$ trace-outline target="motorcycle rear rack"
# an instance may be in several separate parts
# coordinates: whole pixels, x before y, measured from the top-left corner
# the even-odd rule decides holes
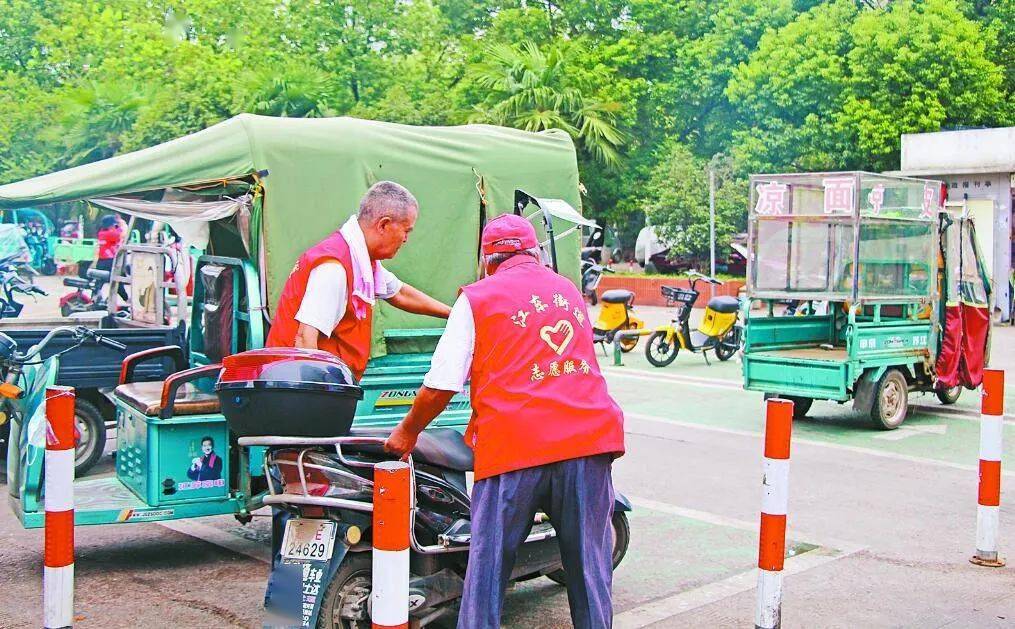
[[[338,457],[342,464],[352,467],[374,467],[370,464],[347,459],[342,451],[342,445],[384,445],[385,439],[377,437],[327,437],[321,438],[268,436],[264,437],[241,437],[237,440],[240,446],[293,447],[303,447],[297,458],[296,465],[299,472],[304,494],[284,493],[276,487],[269,470],[269,456],[264,459],[264,475],[268,482],[270,494],[262,498],[265,505],[282,505],[291,504],[353,510],[372,513],[373,503],[323,496],[312,496],[307,493],[304,454],[312,448],[322,446],[334,446]],[[416,494],[414,465],[411,453],[407,458],[410,475],[410,545],[413,550],[422,554],[438,554],[468,551],[470,543],[466,542],[452,546],[452,539],[443,535],[438,537],[441,543],[430,545],[420,545],[415,533]],[[552,528],[530,533],[524,543],[546,540],[556,536],[556,530]]]

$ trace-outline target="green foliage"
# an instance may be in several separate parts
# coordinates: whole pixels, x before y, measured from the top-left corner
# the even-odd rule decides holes
[[[746,229],[747,181],[736,174],[736,168],[731,160],[718,157],[709,162],[695,156],[689,147],[672,140],[663,149],[640,198],[642,207],[662,239],[671,245],[669,255],[674,256],[707,256],[709,252],[709,173],[710,162],[715,175],[716,236],[717,252],[721,255],[727,253],[733,235]]]
[[[346,115],[414,124],[445,125],[478,120],[533,130],[559,127],[574,137],[583,181],[585,212],[616,228],[629,248],[648,211],[654,224],[678,241],[677,253],[707,252],[707,161],[719,152],[733,158],[719,162],[719,245],[743,226],[746,204],[745,176],[753,170],[896,169],[899,133],[975,125],[1015,124],[1015,0],[507,0],[414,0],[407,2],[312,0],[189,0],[183,4],[153,0],[0,0],[0,182],[12,181],[145,147],[205,128],[240,112],[299,117]]]
[[[526,43],[521,46],[494,45],[485,51],[485,60],[470,67],[469,79],[488,96],[476,105],[472,120],[493,123],[533,131],[555,128],[567,131],[598,161],[611,166],[620,164],[619,147],[624,143],[624,135],[617,129],[615,122],[620,108],[618,103],[599,100],[589,94],[587,85],[575,84],[568,66],[572,44],[559,43],[544,51],[532,43]]]

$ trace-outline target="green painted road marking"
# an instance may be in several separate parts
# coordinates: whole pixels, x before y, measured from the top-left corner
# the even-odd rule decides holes
[[[603,370],[609,382],[611,392],[626,412],[703,427],[744,431],[759,435],[763,429],[764,409],[760,393],[744,391],[731,382],[720,379],[700,382],[633,369],[617,368]],[[944,462],[965,469],[978,463],[979,427],[978,422],[963,418],[946,419],[943,415],[914,410],[903,425],[918,433],[897,439],[877,438],[886,433],[872,427],[870,422],[854,413],[850,407],[827,402],[815,402],[808,419],[794,422],[794,437],[848,447]],[[1007,458],[1015,457],[1015,425],[1005,424],[1005,454]],[[938,429],[926,427],[947,425],[946,434],[938,434]]]

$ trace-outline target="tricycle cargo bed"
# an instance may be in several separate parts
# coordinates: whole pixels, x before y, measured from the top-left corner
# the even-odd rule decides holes
[[[745,355],[743,365],[745,389],[822,399],[847,400],[850,386],[848,357],[845,348],[824,349],[819,347],[802,347],[788,349],[764,351]]]

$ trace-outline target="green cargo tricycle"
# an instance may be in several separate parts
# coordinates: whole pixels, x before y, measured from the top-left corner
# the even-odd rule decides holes
[[[370,184],[382,179],[395,180],[413,191],[422,209],[412,237],[396,259],[384,262],[399,278],[449,304],[462,286],[478,279],[480,234],[486,219],[513,211],[517,187],[580,207],[575,147],[566,133],[554,131],[536,133],[486,126],[446,128],[405,126],[343,118],[306,120],[243,115],[170,143],[25,181],[0,186],[0,208],[94,199],[113,199],[122,213],[168,223],[187,244],[208,254],[196,261],[188,343],[132,355],[124,364],[119,385],[112,394],[117,410],[116,474],[75,480],[76,524],[158,521],[230,513],[244,521],[263,503],[263,449],[240,447],[226,424],[212,387],[223,356],[263,346],[271,309],[299,255],[347,220]],[[390,428],[399,422],[412,405],[442,330],[438,320],[405,313],[381,303],[374,313],[373,354],[361,384],[364,396],[357,406],[354,427]],[[16,384],[26,391],[11,443],[9,486],[12,506],[25,527],[43,526],[44,390],[56,371],[54,360],[26,366]],[[580,235],[573,227],[555,237],[561,273],[578,280]],[[467,395],[458,395],[433,426],[463,430],[472,415]],[[137,261],[131,263],[131,308],[144,301],[144,286],[157,286],[164,280]],[[143,381],[155,361],[161,361],[165,380]],[[72,328],[62,332],[90,343],[88,333]],[[287,418],[277,417],[282,435]]]
[[[990,284],[978,252],[973,225],[960,204],[946,207],[942,182],[856,172],[752,176],[749,221],[749,255],[743,360],[744,388],[795,401],[795,417],[805,417],[814,400],[850,401],[880,429],[895,429],[906,419],[909,391],[934,392],[943,403],[955,403],[963,386],[976,387],[986,354]],[[776,305],[788,302],[807,305],[793,311],[808,313],[803,316],[783,313]]]

